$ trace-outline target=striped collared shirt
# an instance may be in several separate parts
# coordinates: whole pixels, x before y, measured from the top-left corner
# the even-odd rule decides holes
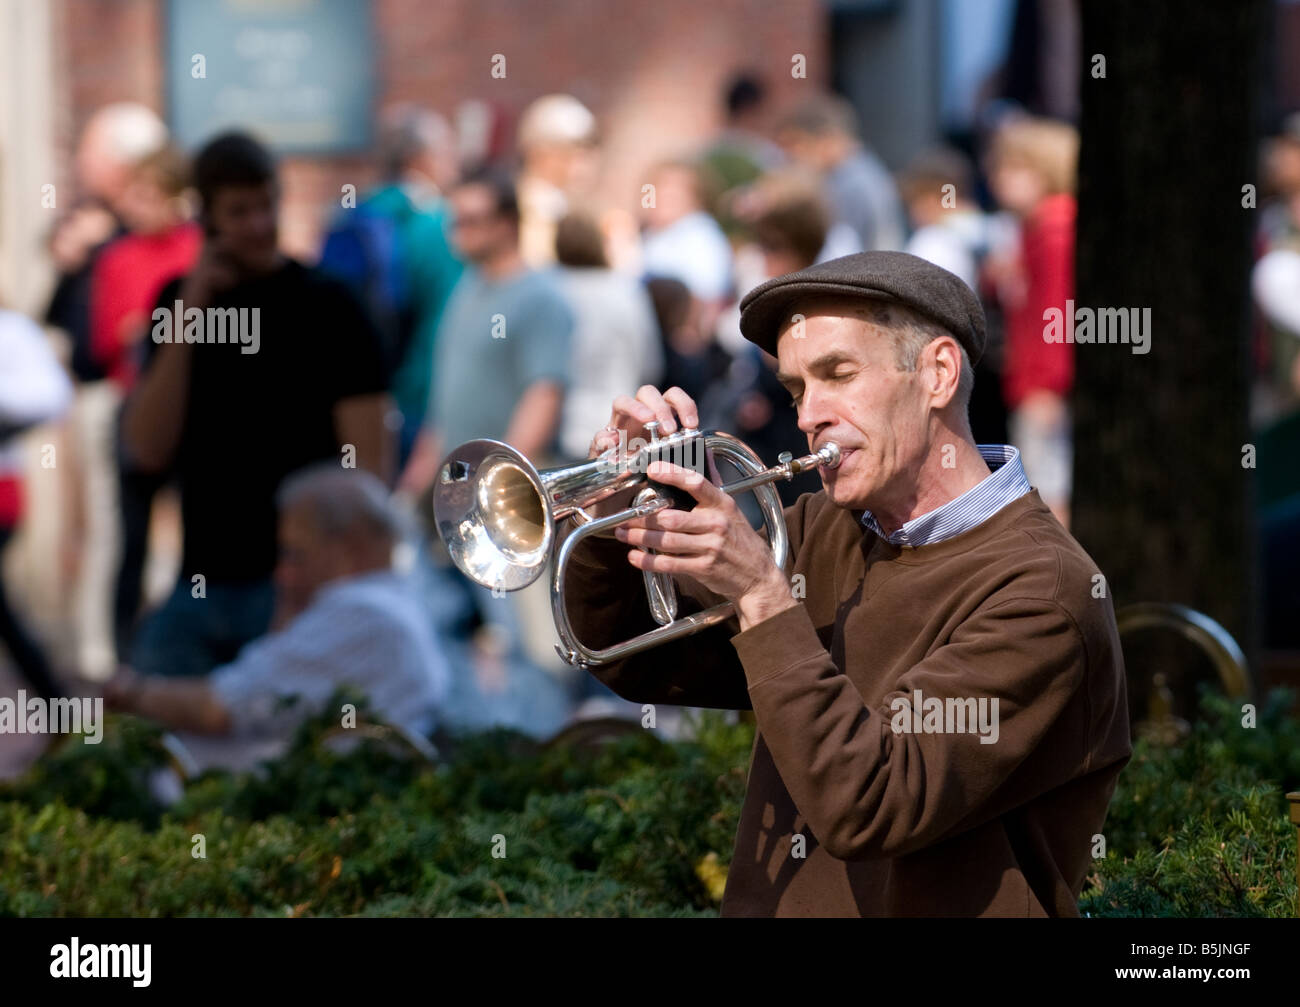
[[[893,534],[886,534],[870,511],[863,512],[862,524],[890,544],[901,547],[918,547],[937,543],[974,529],[1007,505],[1030,491],[1031,487],[1024,470],[1018,449],[1010,445],[977,445],[978,449],[992,473],[965,493],[943,505],[906,523]]]

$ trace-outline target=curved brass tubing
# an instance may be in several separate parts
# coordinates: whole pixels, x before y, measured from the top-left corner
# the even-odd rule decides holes
[[[1115,613],[1121,643],[1125,636],[1136,631],[1153,628],[1173,629],[1181,636],[1199,647],[1210,659],[1228,696],[1250,696],[1253,692],[1253,685],[1244,653],[1235,640],[1222,625],[1202,613],[1180,604],[1161,602],[1145,602],[1127,605]]]

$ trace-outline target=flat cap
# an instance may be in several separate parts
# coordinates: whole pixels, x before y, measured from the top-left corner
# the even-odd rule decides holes
[[[973,365],[982,357],[986,341],[985,316],[978,297],[964,281],[943,268],[911,254],[891,251],[871,251],[837,258],[764,282],[742,298],[740,326],[744,337],[775,356],[780,327],[789,320],[797,302],[816,297],[842,296],[848,299],[880,300],[903,304],[949,331],[965,348]]]

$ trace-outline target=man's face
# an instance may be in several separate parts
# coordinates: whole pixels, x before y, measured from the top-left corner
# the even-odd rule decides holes
[[[776,141],[790,159],[799,164],[817,171],[825,171],[835,165],[838,145],[834,137],[830,135],[817,135],[797,128],[787,127],[777,133]]]
[[[461,257],[474,264],[482,264],[510,247],[517,239],[516,231],[505,217],[497,212],[493,193],[486,186],[470,184],[456,189],[451,198],[453,216],[452,239]]]
[[[1041,175],[1026,163],[1008,158],[996,166],[990,176],[990,184],[995,198],[1001,207],[1015,214],[1023,216],[1028,215],[1047,194],[1047,187]]]
[[[278,533],[278,557],[274,577],[279,605],[288,613],[295,614],[305,609],[321,586],[338,577],[347,575],[350,570],[349,555],[344,542],[330,539],[320,533],[310,513],[303,507],[287,509],[280,515]]]
[[[654,186],[654,196],[653,205],[642,207],[642,218],[645,224],[654,230],[667,227],[701,208],[697,195],[695,178],[688,169],[674,165],[663,166],[650,180]]]
[[[129,180],[130,172],[129,165],[122,162],[112,147],[112,139],[108,127],[102,120],[92,119],[86,128],[78,145],[75,158],[77,176],[80,183],[88,193],[106,202],[116,212],[116,204]]]
[[[269,272],[278,262],[277,189],[274,181],[259,185],[222,187],[216,190],[205,210],[210,228],[215,230],[223,252],[243,270],[253,274]]]
[[[123,223],[135,234],[153,234],[161,232],[173,224],[177,218],[172,199],[164,189],[156,176],[147,172],[135,174],[125,188],[118,204],[118,211]]]
[[[805,321],[784,326],[778,342],[779,376],[796,401],[799,428],[807,434],[810,447],[817,451],[828,441],[836,441],[843,455],[838,468],[820,471],[828,495],[835,504],[850,509],[880,509],[883,502],[905,498],[926,453],[930,402],[922,388],[920,372],[899,371],[893,339],[888,330],[857,315],[849,305],[804,307]]]

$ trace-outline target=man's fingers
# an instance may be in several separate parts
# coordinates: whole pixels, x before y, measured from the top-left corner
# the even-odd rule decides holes
[[[699,423],[698,410],[695,403],[680,387],[674,386],[663,393],[663,398],[676,412],[681,421],[683,427],[698,429]]]
[[[671,574],[689,574],[696,573],[703,569],[704,560],[666,554],[651,554],[634,548],[628,552],[628,559],[631,564],[641,570]]]
[[[613,404],[610,425],[619,428],[625,425],[624,421],[629,417],[642,425],[655,419],[655,413],[653,409],[637,399],[627,395],[618,395]]]
[[[642,403],[652,409],[654,414],[653,418],[660,423],[660,433],[669,434],[675,432],[677,425],[672,408],[657,389],[650,385],[645,385],[637,390],[637,399]]]
[[[652,463],[647,470],[647,475],[653,480],[682,489],[691,494],[699,503],[709,505],[719,505],[728,497],[723,492],[701,473],[666,462],[658,461]]]
[[[703,555],[715,552],[722,546],[722,536],[711,534],[688,534],[684,533],[652,530],[619,526],[616,530],[616,538],[639,549],[651,549],[676,555]]]
[[[634,396],[620,395],[614,400],[611,418],[611,426],[622,427],[625,419],[631,419],[642,425],[654,421],[659,422],[661,433],[673,434],[680,427],[698,428],[699,418],[697,406],[687,393],[679,387],[675,386],[662,393],[652,385],[642,385]]]
[[[594,458],[613,448],[617,448],[619,443],[618,435],[607,430],[602,430],[596,434],[589,451],[589,458]]]

